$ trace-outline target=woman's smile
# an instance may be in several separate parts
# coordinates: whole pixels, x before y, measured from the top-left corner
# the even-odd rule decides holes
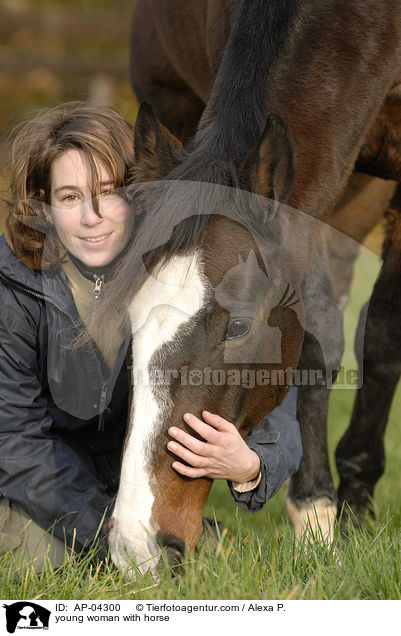
[[[109,236],[111,236],[112,232],[108,232],[110,233],[103,234],[99,236],[95,237],[80,237],[85,243],[89,243],[89,245],[98,246],[104,243]]]

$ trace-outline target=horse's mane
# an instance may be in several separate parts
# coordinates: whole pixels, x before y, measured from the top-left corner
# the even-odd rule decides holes
[[[240,163],[257,142],[264,128],[267,116],[270,110],[269,100],[268,77],[269,71],[289,33],[296,17],[305,0],[241,0],[234,5],[233,22],[225,49],[199,129],[188,149],[187,161],[191,161],[193,166],[200,165],[202,170],[211,177],[216,165],[207,165],[207,158],[217,161]]]

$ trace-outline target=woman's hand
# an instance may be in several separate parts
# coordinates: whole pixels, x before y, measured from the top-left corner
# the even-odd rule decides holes
[[[206,477],[214,479],[225,479],[241,483],[252,481],[257,478],[260,470],[260,460],[257,454],[249,448],[234,425],[218,415],[203,410],[202,414],[204,421],[189,413],[184,414],[183,418],[188,425],[202,437],[205,441],[200,440],[182,430],[172,426],[167,432],[177,441],[169,441],[167,445],[168,449],[191,466],[189,466],[177,461],[172,462],[172,467],[182,475],[193,478]]]

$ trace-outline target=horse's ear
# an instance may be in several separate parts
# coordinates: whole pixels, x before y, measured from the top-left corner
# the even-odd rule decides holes
[[[164,126],[159,122],[154,113],[151,105],[147,102],[143,102],[140,107],[135,125],[134,140],[134,149],[136,165],[134,171],[134,177],[135,181],[144,181],[161,179],[169,173],[179,161],[181,157],[183,149],[181,142]]]
[[[285,200],[290,190],[294,176],[294,154],[292,142],[286,125],[278,115],[270,114],[268,118],[263,132],[257,144],[250,152],[243,163],[241,172],[245,187],[256,193],[281,201]]]

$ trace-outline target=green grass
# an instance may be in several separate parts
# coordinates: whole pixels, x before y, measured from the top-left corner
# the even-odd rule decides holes
[[[368,519],[364,527],[358,530],[351,529],[347,541],[337,536],[331,550],[318,544],[295,545],[292,531],[284,515],[285,487],[258,513],[252,515],[234,506],[225,483],[215,482],[204,513],[222,520],[227,529],[217,550],[205,545],[186,558],[183,570],[172,577],[169,569],[164,572],[158,585],[149,575],[139,577],[135,583],[126,579],[109,562],[98,567],[90,563],[90,557],[69,556],[61,570],[55,571],[48,566],[39,574],[14,562],[6,554],[0,562],[0,598],[39,599],[316,599],[401,599],[401,556],[400,484],[401,446],[398,442],[401,430],[401,394],[399,389],[392,408],[386,438],[387,463],[385,473],[378,485],[375,498],[376,519]],[[364,250],[356,265],[351,302],[345,312],[346,349],[344,361],[348,368],[355,368],[352,349],[353,335],[361,306],[367,300],[379,267],[379,260],[372,254]],[[338,483],[334,462],[334,450],[348,423],[354,397],[354,390],[333,390],[330,408],[328,444],[334,479]]]
[[[184,567],[172,577],[169,569],[163,572],[158,584],[149,575],[139,576],[135,583],[126,579],[109,563],[96,567],[86,558],[70,556],[61,570],[56,571],[46,566],[39,575],[29,569],[20,568],[6,557],[1,561],[0,597],[4,599],[139,599],[316,599],[330,600],[349,599],[401,599],[401,533],[399,521],[387,514],[377,521],[369,523],[358,531],[351,529],[347,542],[338,537],[330,550],[319,544],[295,544],[291,528],[282,520],[276,525],[272,515],[266,514],[264,527],[258,531],[251,529],[241,515],[234,515],[234,530],[227,533],[216,550],[208,546],[203,546],[185,560]]]

